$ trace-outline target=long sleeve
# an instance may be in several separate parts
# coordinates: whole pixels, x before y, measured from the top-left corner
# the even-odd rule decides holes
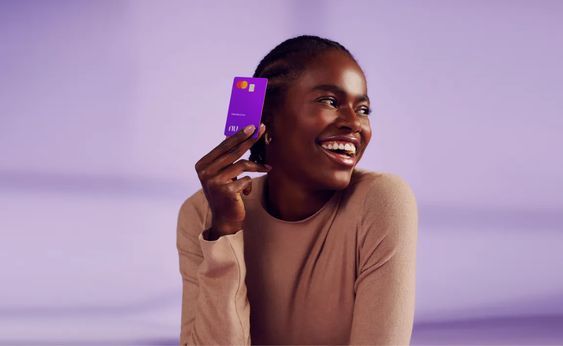
[[[177,247],[179,255],[179,264],[183,285],[180,345],[194,345],[225,344],[250,345],[250,309],[245,281],[246,269],[244,257],[243,229],[232,235],[223,236],[213,242],[203,239],[203,231],[207,232],[208,204],[201,190],[187,199],[180,210],[177,229]]]
[[[409,185],[398,176],[388,174],[379,180],[374,180],[368,191],[364,206],[364,211],[360,226],[358,264],[359,274],[354,285],[355,290],[354,313],[349,344],[406,345],[410,344],[413,324],[415,303],[415,266],[418,220],[417,207],[415,197]]]

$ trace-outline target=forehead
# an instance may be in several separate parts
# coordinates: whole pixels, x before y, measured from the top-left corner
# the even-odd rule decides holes
[[[300,89],[311,89],[318,85],[326,85],[333,84],[353,95],[367,94],[367,83],[364,75],[361,69],[355,61],[343,52],[333,50],[321,54],[308,63],[307,67],[303,72],[297,82],[298,82]]]

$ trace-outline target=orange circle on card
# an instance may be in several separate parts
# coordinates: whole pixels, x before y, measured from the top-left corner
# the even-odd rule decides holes
[[[238,81],[236,85],[237,85],[237,88],[244,89],[246,89],[248,85],[248,82],[243,80],[242,81]]]

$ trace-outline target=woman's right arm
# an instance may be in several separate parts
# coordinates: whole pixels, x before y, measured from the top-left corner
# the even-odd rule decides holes
[[[203,193],[200,191],[186,201],[180,210],[177,233],[177,244],[179,256],[179,262],[183,285],[180,345],[225,344],[231,344],[250,345],[249,305],[244,280],[246,272],[243,249],[243,230],[234,234],[222,236],[213,241],[205,240],[202,233],[205,223],[205,205]]]
[[[226,139],[196,163],[195,168],[203,188],[190,197],[181,208],[178,220],[177,245],[183,282],[183,292],[180,345],[221,344],[250,344],[250,311],[245,283],[246,267],[244,261],[244,247],[242,226],[246,215],[241,193],[249,194],[252,187],[251,177],[247,176],[237,179],[243,171],[268,172],[269,167],[246,160],[234,161],[244,154],[264,133],[265,127],[262,123],[257,139],[249,138],[253,131],[241,131],[235,135]],[[209,223],[207,211],[212,212]]]

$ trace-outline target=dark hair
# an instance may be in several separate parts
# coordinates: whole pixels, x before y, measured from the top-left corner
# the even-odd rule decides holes
[[[261,60],[254,73],[253,77],[262,77],[268,79],[268,83],[263,111],[262,121],[269,131],[273,122],[272,115],[274,109],[278,108],[282,105],[289,83],[300,75],[306,67],[315,57],[328,50],[337,50],[346,54],[355,61],[357,61],[348,50],[338,42],[316,36],[308,35],[303,35],[288,39],[279,44],[272,50]],[[250,148],[251,152],[249,160],[258,163],[266,163],[264,135]]]

